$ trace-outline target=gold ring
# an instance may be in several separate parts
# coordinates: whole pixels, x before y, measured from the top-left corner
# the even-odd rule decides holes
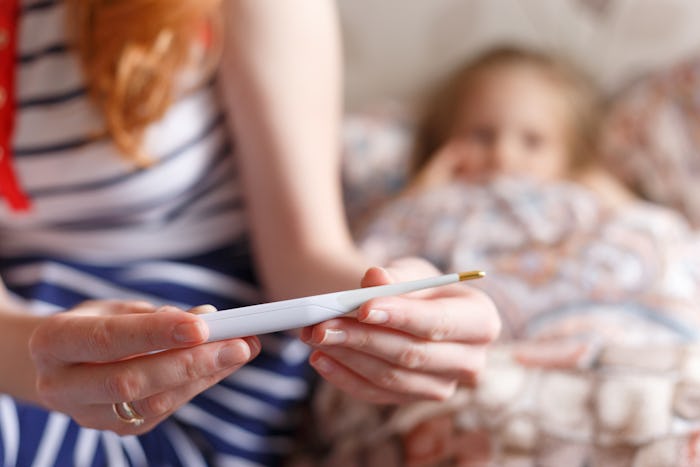
[[[138,413],[130,402],[113,403],[112,406],[113,411],[118,419],[126,423],[132,424],[138,426],[142,425],[145,421],[143,417]]]

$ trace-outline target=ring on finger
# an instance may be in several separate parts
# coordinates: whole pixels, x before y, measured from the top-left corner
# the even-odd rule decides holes
[[[145,421],[143,417],[139,414],[133,406],[131,402],[121,402],[112,404],[113,411],[119,420],[126,423],[131,424],[138,426],[142,425]]]

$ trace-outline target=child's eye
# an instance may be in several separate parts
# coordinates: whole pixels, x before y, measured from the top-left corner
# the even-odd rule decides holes
[[[477,127],[469,130],[466,135],[466,139],[471,142],[487,145],[491,144],[495,139],[496,135],[494,129],[487,127]]]
[[[526,149],[533,151],[541,148],[544,144],[544,140],[540,134],[534,133],[525,133],[523,136],[523,143]]]

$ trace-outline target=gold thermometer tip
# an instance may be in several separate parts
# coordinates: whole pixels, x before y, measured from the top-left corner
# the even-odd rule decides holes
[[[459,280],[462,281],[483,278],[487,274],[483,271],[469,271],[467,272],[460,272],[458,273],[459,277]]]

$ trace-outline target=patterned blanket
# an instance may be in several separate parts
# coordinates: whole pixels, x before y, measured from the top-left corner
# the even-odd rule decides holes
[[[311,457],[326,465],[393,465],[594,466],[665,466],[700,465],[700,345],[695,345],[700,329],[700,238],[676,212],[640,201],[619,212],[610,212],[591,192],[570,184],[537,185],[527,180],[501,179],[487,185],[455,185],[422,194],[399,198],[388,204],[360,235],[361,247],[379,262],[406,255],[425,256],[446,271],[484,269],[488,277],[473,284],[489,292],[500,310],[504,324],[503,338],[491,351],[487,368],[476,388],[463,387],[448,401],[415,403],[399,407],[377,407],[356,402],[328,386],[320,385],[313,405],[317,444]]]

